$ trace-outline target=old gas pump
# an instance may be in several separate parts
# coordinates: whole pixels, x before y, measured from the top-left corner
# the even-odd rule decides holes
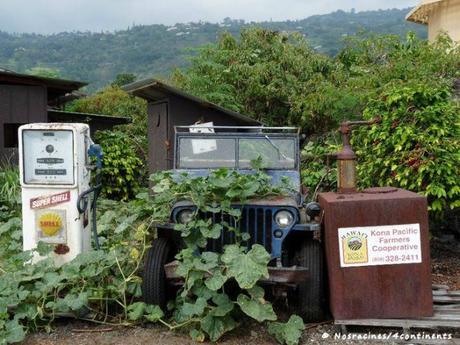
[[[19,128],[20,177],[22,190],[23,240],[24,251],[34,249],[40,241],[54,245],[54,251],[52,255],[58,265],[65,263],[91,248],[91,228],[90,219],[94,214],[95,204],[100,186],[90,187],[91,173],[96,167],[92,164],[91,155],[96,156],[97,168],[101,165],[102,154],[99,146],[93,144],[90,135],[89,126],[85,124],[38,123],[25,125]],[[88,197],[93,192],[92,207],[88,207]],[[37,253],[33,261],[41,260]]]
[[[331,312],[335,320],[398,318],[418,318],[432,315],[433,309],[431,285],[427,201],[425,197],[406,190],[390,187],[376,187],[358,190],[356,184],[356,157],[349,140],[353,126],[379,124],[379,118],[372,121],[343,122],[338,130],[342,136],[343,146],[341,151],[336,154],[338,183],[337,192],[319,193],[319,201],[323,214],[324,239],[329,279],[329,299]]]

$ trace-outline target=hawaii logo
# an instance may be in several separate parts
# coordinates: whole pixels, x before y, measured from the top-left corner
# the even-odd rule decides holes
[[[341,238],[342,242],[343,254],[343,260],[345,264],[368,263],[368,242],[366,234],[358,231],[349,231]]]

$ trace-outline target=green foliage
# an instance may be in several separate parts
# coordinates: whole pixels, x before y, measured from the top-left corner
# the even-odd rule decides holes
[[[302,185],[308,188],[310,201],[316,201],[318,193],[328,191],[333,191],[336,189],[337,181],[337,172],[335,160],[331,155],[339,151],[340,149],[340,142],[333,134],[325,137],[313,138],[303,148],[301,154],[301,175]]]
[[[192,202],[197,208],[192,220],[186,224],[175,224],[175,230],[180,232],[186,246],[176,257],[180,263],[175,273],[184,278],[185,282],[174,303],[175,309],[172,324],[173,328],[185,324],[192,328],[191,335],[194,339],[203,340],[206,334],[211,341],[216,341],[225,333],[235,328],[237,324],[237,308],[246,315],[260,322],[277,320],[271,304],[264,299],[264,290],[256,284],[260,279],[268,277],[268,263],[271,257],[261,245],[253,245],[249,251],[244,244],[244,236],[231,224],[237,224],[241,216],[240,210],[231,206],[235,203],[244,204],[250,199],[267,197],[286,193],[286,186],[274,187],[270,182],[270,177],[259,171],[252,175],[244,175],[224,168],[210,172],[209,176],[189,178],[186,174],[174,178],[170,173],[157,174],[153,179],[155,195],[156,205],[172,205],[179,200]],[[221,231],[233,232],[237,243],[225,246],[222,254],[204,251],[208,240],[219,237]],[[199,212],[209,212],[227,215],[235,221],[212,224],[211,220],[198,219]],[[233,302],[225,290],[225,283],[234,278],[241,292]],[[197,250],[202,253],[197,256]]]
[[[336,64],[329,58],[315,52],[301,34],[278,32],[257,28],[242,30],[239,40],[228,33],[222,35],[216,45],[210,45],[201,49],[198,56],[192,59],[192,65],[183,72],[177,70],[171,80],[181,88],[223,106],[249,115],[269,125],[297,125],[303,127],[305,132],[322,131],[337,121],[336,117],[343,114],[337,114],[333,100],[324,96],[326,89],[332,96],[335,92],[333,78],[338,73]],[[322,93],[323,97],[317,97]]]
[[[235,202],[244,204],[248,199],[275,196],[285,193],[284,186],[273,187],[268,176],[260,172],[250,175],[241,175],[236,172],[222,169],[210,173],[209,177],[190,177],[184,174],[177,179],[169,173],[160,173],[152,177],[155,188],[155,199],[145,191],[128,203],[103,200],[99,203],[98,229],[102,250],[85,253],[60,267],[55,266],[52,259],[48,258],[34,264],[30,264],[31,252],[22,253],[19,248],[7,255],[0,253],[0,338],[3,344],[22,341],[27,333],[39,330],[50,330],[55,319],[61,316],[72,317],[109,325],[134,325],[145,322],[158,322],[173,330],[187,326],[192,338],[197,341],[203,341],[206,337],[215,342],[225,333],[237,327],[242,314],[261,322],[270,322],[277,319],[270,303],[264,299],[264,290],[256,284],[258,280],[268,275],[267,266],[270,256],[262,246],[256,245],[249,251],[241,243],[245,237],[229,223],[222,222],[218,230],[233,231],[238,243],[226,247],[223,254],[204,251],[206,241],[214,235],[214,226],[209,222],[200,220],[196,217],[188,224],[175,226],[188,246],[177,255],[179,265],[176,273],[184,278],[185,284],[176,297],[172,318],[166,317],[158,306],[148,305],[140,301],[141,293],[141,279],[139,275],[144,255],[152,239],[151,224],[162,224],[169,220],[172,206],[179,200],[188,200],[194,202],[199,210],[226,214],[238,220],[242,212],[230,206]],[[273,325],[278,340],[293,345],[304,325],[290,321],[285,325],[277,323]],[[235,301],[225,291],[225,283],[234,277],[241,290]],[[11,219],[6,223],[0,224],[0,239],[7,232],[20,227],[20,219]],[[53,247],[40,242],[36,252],[46,256]],[[239,192],[251,185],[257,185],[249,193],[243,194]]]
[[[397,36],[382,36],[363,34],[349,38],[345,48],[337,55],[337,62],[342,65],[343,79],[340,86],[340,92],[354,98],[356,107],[350,108],[343,108],[352,119],[354,114],[362,114],[369,101],[379,98],[386,85],[395,81],[423,80],[427,81],[440,79],[450,81],[460,75],[460,49],[445,35],[439,36],[437,41],[433,43],[417,38],[414,33],[408,33],[404,41]]]
[[[147,138],[147,102],[140,98],[134,97],[130,95],[117,86],[110,86],[94,95],[76,100],[70,105],[68,110],[85,113],[107,115],[127,117],[131,117],[132,123],[115,128],[114,131],[124,132],[118,136],[120,140],[116,145],[124,147],[129,146],[126,150],[135,152],[142,161],[146,162],[148,157]],[[116,139],[112,136],[112,143]]]
[[[25,71],[26,74],[29,74],[42,77],[49,78],[59,78],[59,70],[52,68],[47,67],[35,66]]]
[[[146,151],[147,145],[147,105],[146,101],[140,98],[134,97],[122,90],[119,86],[114,85],[108,87],[97,93],[91,96],[79,99],[73,102],[68,108],[69,111],[125,117],[131,117],[132,123],[121,127],[123,131],[128,133],[132,137],[131,144],[139,153],[142,158],[147,157]]]
[[[361,187],[377,185],[393,185],[419,192],[428,196],[433,210],[439,211],[447,206],[456,207],[458,198],[455,178],[458,174],[458,157],[455,153],[458,148],[458,107],[451,99],[450,88],[454,79],[460,76],[460,50],[445,36],[441,36],[432,44],[416,38],[410,33],[404,41],[392,36],[361,36],[348,39],[347,47],[337,56],[337,62],[341,67],[341,80],[335,92],[356,100],[348,105],[340,104],[341,111],[351,119],[362,116],[353,115],[364,113],[364,118],[382,117],[384,123],[374,126],[369,132],[366,127],[354,131],[354,149],[361,155],[358,164]],[[303,184],[310,188],[314,199],[317,191],[335,189],[336,179],[335,161],[331,163],[332,169],[326,163],[325,154],[337,152],[340,145],[334,132],[327,136],[317,136],[304,147],[302,153],[302,174]],[[418,156],[425,162],[434,150],[436,166],[443,166],[439,170],[432,166],[418,169]],[[435,169],[444,172],[440,175],[432,173]],[[433,127],[441,129],[432,133]]]
[[[254,245],[249,252],[246,253],[245,249],[237,245],[230,245],[226,247],[221,259],[224,264],[226,264],[228,277],[235,278],[241,288],[250,289],[262,278],[268,278],[268,272],[267,265],[270,260],[270,255],[266,252],[265,248],[259,245]]]
[[[370,103],[364,112],[364,117],[368,119],[379,117],[382,121],[368,129],[361,129],[354,132],[353,143],[359,158],[359,175],[363,186],[377,185],[382,186],[389,185],[403,188],[418,192],[428,197],[430,208],[434,213],[442,213],[447,207],[454,208],[460,206],[460,117],[460,105],[452,100],[451,85],[433,80],[415,80],[408,82],[395,82],[387,85],[380,98]]]
[[[9,166],[0,167],[0,207],[11,207],[15,205],[19,201],[20,197],[20,189],[19,172],[17,167]]]
[[[2,260],[20,251],[22,247],[22,237],[20,213],[20,190],[19,173],[17,168],[9,166],[4,166],[0,171],[0,265],[2,264]]]
[[[77,100],[70,105],[69,110],[79,112],[127,117],[131,117],[132,123],[127,125],[119,126],[110,132],[96,132],[96,142],[102,146],[104,153],[104,164],[102,176],[103,191],[111,198],[127,200],[136,194],[139,187],[139,183],[143,184],[146,179],[146,170],[144,164],[147,160],[148,155],[147,132],[147,106],[145,100],[129,95],[118,86],[112,85],[94,95]],[[117,84],[132,79],[133,75],[123,74],[113,84]]]
[[[154,306],[145,306],[140,313],[133,302],[141,296],[139,270],[143,255],[147,247],[147,226],[139,220],[149,211],[144,202],[135,201],[128,205],[121,203],[117,203],[117,216],[121,218],[131,216],[130,225],[124,230],[119,232],[107,231],[119,225],[119,219],[102,216],[105,222],[101,228],[103,250],[84,253],[71,262],[59,267],[55,266],[53,260],[49,258],[34,264],[29,261],[33,253],[29,252],[21,253],[20,249],[15,253],[0,257],[0,343],[6,344],[23,340],[26,333],[39,330],[50,330],[52,322],[59,316],[82,318],[110,324],[125,325],[161,318],[163,314]],[[50,252],[51,246],[40,243],[37,250],[42,256]],[[109,208],[113,209],[113,203],[103,204],[102,209]],[[9,225],[16,227],[17,223]]]
[[[226,19],[221,25],[204,22],[197,23],[177,24],[172,27],[161,25],[139,25],[115,32],[72,32],[49,35],[23,34],[0,32],[0,66],[22,73],[37,66],[58,69],[62,77],[90,82],[88,90],[93,91],[104,87],[119,74],[129,71],[141,77],[155,75],[168,75],[172,68],[187,66],[187,57],[190,53],[187,49],[214,42],[219,34],[225,30],[237,36],[241,30],[254,25],[240,20]],[[404,36],[407,31],[412,30],[426,38],[426,26],[406,22],[404,18],[410,9],[392,9],[383,11],[351,12],[337,11],[326,15],[314,16],[305,19],[278,22],[270,21],[258,23],[260,27],[278,31],[298,31],[302,34],[307,35],[312,47],[323,53],[334,55],[341,50],[344,35],[352,35],[360,30]]]
[[[276,322],[271,324],[268,329],[269,333],[275,336],[275,337],[281,344],[285,343],[287,345],[293,345],[298,344],[299,340],[304,329],[304,325],[303,321],[300,317],[296,315],[292,315],[287,323],[282,323]]]
[[[447,36],[441,36],[434,45],[419,39],[413,33],[409,33],[404,41],[399,36],[379,36],[362,34],[348,39],[345,47],[334,60],[311,49],[304,37],[295,33],[277,32],[259,28],[242,30],[239,40],[228,33],[221,36],[217,44],[203,47],[191,61],[190,67],[173,75],[172,81],[181,88],[225,107],[247,114],[269,125],[292,125],[300,127],[304,133],[318,135],[336,128],[342,120],[359,119],[368,102],[378,96],[385,85],[394,80],[406,80],[436,78],[449,80],[459,74],[459,64],[458,50]]]
[[[110,85],[113,87],[121,87],[130,83],[132,83],[137,79],[136,75],[129,73],[120,73],[122,74],[118,74],[115,79]]]
[[[110,198],[120,200],[128,200],[138,193],[140,186],[140,181],[143,175],[144,163],[138,156],[132,145],[129,145],[132,139],[127,133],[119,131],[99,131],[96,135],[95,139],[101,146],[104,154],[103,161],[103,166],[101,171],[102,183],[102,190],[105,195]]]

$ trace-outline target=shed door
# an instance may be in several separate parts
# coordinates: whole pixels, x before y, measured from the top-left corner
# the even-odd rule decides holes
[[[172,144],[169,139],[168,122],[169,122],[168,115],[168,102],[161,103],[149,104],[149,124],[148,126],[149,130],[148,134],[149,146],[149,169],[150,173],[171,169],[168,158],[168,151],[173,149]]]

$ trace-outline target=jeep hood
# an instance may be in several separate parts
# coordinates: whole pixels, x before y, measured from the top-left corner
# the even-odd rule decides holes
[[[284,207],[298,207],[298,203],[296,198],[288,196],[289,197],[283,196],[273,196],[265,198],[258,199],[254,199],[246,201],[244,205],[252,205],[269,206]],[[184,207],[188,206],[192,207],[194,206],[193,202],[186,200],[175,202],[174,207]],[[236,202],[235,205],[239,205]]]
[[[300,175],[299,171],[295,170],[264,170],[264,173],[271,177],[273,185],[282,185],[282,178],[287,178],[292,189],[298,193],[300,193],[301,186],[300,183]],[[175,176],[185,173],[192,177],[204,177],[209,175],[212,170],[210,169],[177,169],[172,171]],[[236,170],[242,174],[253,174],[256,172],[253,170]]]

